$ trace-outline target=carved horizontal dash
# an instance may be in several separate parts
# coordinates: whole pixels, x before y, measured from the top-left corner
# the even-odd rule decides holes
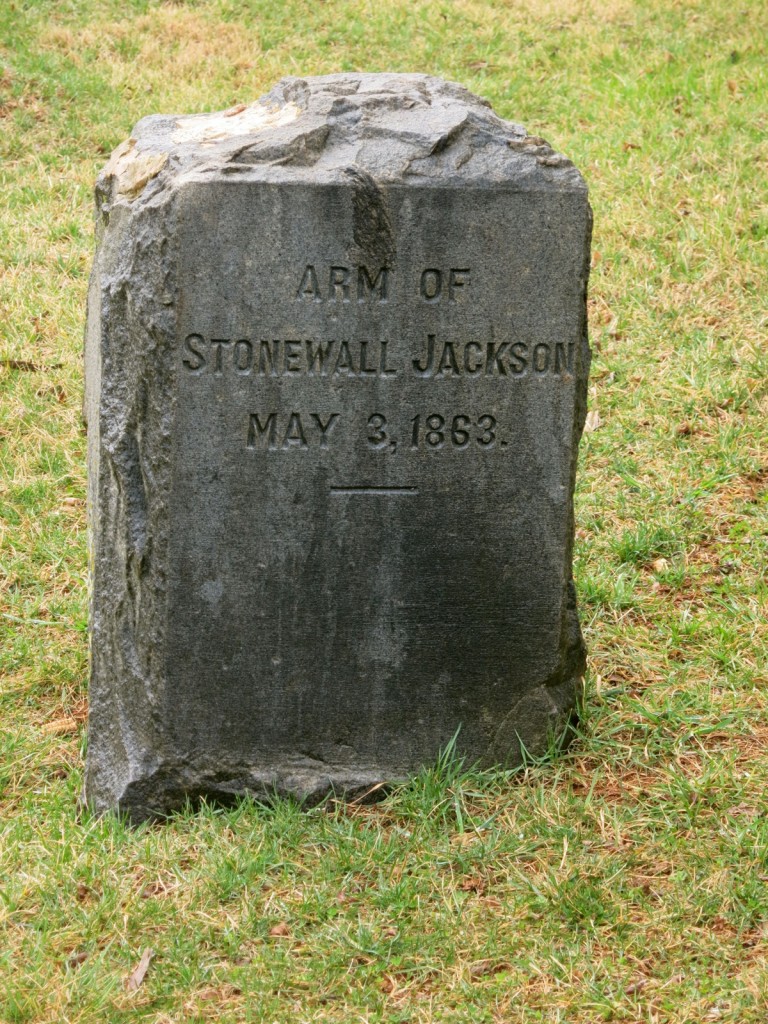
[[[418,488],[409,486],[393,487],[361,485],[356,485],[352,486],[330,486],[330,493],[340,495],[362,495],[385,496],[399,497],[400,496],[410,496],[418,494]]]

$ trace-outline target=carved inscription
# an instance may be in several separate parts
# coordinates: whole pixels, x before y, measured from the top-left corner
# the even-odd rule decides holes
[[[299,301],[326,302],[331,304],[342,303],[375,301],[382,303],[387,302],[391,268],[384,266],[372,271],[363,265],[352,268],[340,265],[317,269],[314,264],[307,264],[300,281],[295,297]]]
[[[199,375],[207,372],[217,376],[232,374],[240,376],[275,377],[298,375],[313,377],[390,377],[398,372],[396,368],[389,366],[388,341],[290,339],[266,340],[205,338],[199,334],[189,334],[184,341],[182,363],[188,372]]]
[[[404,413],[399,427],[392,428],[385,414],[377,412],[370,416],[367,422],[367,432],[366,439],[369,447],[375,450],[396,450],[399,438],[408,437],[408,447],[412,450],[423,449],[435,451],[444,449],[465,450],[478,446],[480,450],[490,450],[497,444],[497,419],[488,413],[478,415],[462,414],[454,415],[438,413],[418,413],[412,416]],[[500,440],[501,448],[507,447],[507,440]],[[406,421],[410,427],[407,431],[403,428]]]
[[[412,428],[410,448],[415,449],[425,445],[429,448],[436,449],[442,448],[447,444],[459,449],[467,449],[473,441],[482,448],[490,448],[495,444],[497,422],[494,416],[485,413],[474,419],[470,416],[460,414],[447,419],[443,415],[433,413],[423,418],[419,413],[411,419]]]
[[[391,267],[383,266],[374,269],[363,265],[354,266],[334,265],[323,267],[309,262],[301,272],[294,298],[303,302],[326,303],[331,305],[374,302],[386,303],[390,297],[394,272]],[[433,304],[445,299],[452,304],[466,299],[472,273],[469,267],[446,268],[426,267],[417,278],[417,293],[423,301]]]
[[[448,340],[439,342],[434,334],[429,334],[421,355],[412,360],[413,371],[419,376],[425,378],[448,376],[519,376],[531,371],[538,374],[552,373],[557,374],[572,373],[575,348],[574,344],[557,343],[550,345],[545,343],[533,344],[521,341],[503,341],[482,343],[477,341],[457,342]]]
[[[429,332],[419,340],[350,337],[278,338],[208,336],[192,332],[183,339],[181,365],[188,375],[231,378],[314,378],[370,380],[405,377],[437,382],[454,379],[513,381],[547,376],[571,378],[575,371],[575,342],[548,342],[510,337],[457,337]],[[394,415],[378,410],[351,418],[338,435],[342,412],[280,411],[274,406],[246,413],[245,448],[250,451],[291,452],[329,449],[336,437],[354,437],[367,451],[390,454],[400,450],[415,452],[491,452],[507,448],[513,440],[490,412],[467,409],[429,408],[394,411]],[[339,308],[353,303],[386,303],[392,296],[396,281],[392,267],[336,264],[325,266],[308,263],[298,273],[294,301],[329,305],[328,317],[336,321]],[[413,300],[430,304],[468,302],[472,278],[470,267],[431,267],[423,268],[411,282]]]
[[[324,418],[316,413],[303,414],[299,412],[293,411],[282,415],[276,412],[250,414],[248,421],[246,448],[253,450],[263,448],[273,451],[305,450],[311,447],[327,448],[329,439],[340,417],[340,413],[332,413]]]
[[[393,452],[397,450],[400,441],[411,450],[439,451],[445,449],[461,451],[478,449],[489,451],[498,445],[503,448],[507,447],[507,439],[499,439],[497,418],[489,413],[480,414],[406,413],[392,423],[386,414],[375,412],[368,417],[360,436],[371,450]],[[317,413],[260,411],[248,415],[245,447],[249,450],[283,451],[300,451],[312,448],[327,449],[342,415],[336,412],[323,416]]]
[[[452,268],[445,271],[438,268],[427,268],[422,272],[419,283],[419,293],[422,299],[430,303],[437,303],[445,296],[449,302],[457,302],[464,294],[470,283],[470,268]]]
[[[183,343],[182,364],[187,372],[197,375],[205,374],[268,377],[295,376],[357,378],[391,377],[403,372],[425,379],[460,377],[521,377],[529,375],[571,375],[574,371],[575,344],[504,340],[492,341],[438,339],[435,334],[428,334],[416,355],[397,365],[391,350],[398,347],[401,351],[407,347],[384,340],[328,339],[290,339],[208,338],[196,333],[187,335]]]

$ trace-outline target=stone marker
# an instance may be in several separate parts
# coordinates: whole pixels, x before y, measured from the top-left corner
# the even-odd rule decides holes
[[[165,814],[191,797],[278,792],[315,802],[331,791],[359,795],[432,762],[453,736],[469,762],[515,764],[524,749],[538,755],[567,725],[580,692],[584,655],[571,576],[574,473],[584,414],[589,357],[585,305],[591,220],[585,184],[574,165],[457,85],[421,75],[343,75],[285,80],[260,102],[215,115],[146,117],[111,157],[96,187],[100,242],[90,285],[86,361],[93,572],[91,713],[85,797],[95,809],[118,808],[137,819]]]

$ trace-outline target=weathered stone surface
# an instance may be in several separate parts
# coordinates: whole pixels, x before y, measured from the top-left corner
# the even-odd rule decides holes
[[[113,156],[97,182],[98,251],[91,281],[86,351],[93,573],[91,714],[85,796],[96,810],[119,807],[137,819],[166,813],[191,796],[282,792],[313,801],[334,790],[357,794],[432,761],[459,728],[458,747],[472,762],[515,763],[524,747],[537,754],[568,721],[580,689],[584,658],[571,576],[575,455],[584,417],[589,356],[585,307],[591,219],[584,182],[572,164],[458,86],[420,75],[340,75],[286,80],[255,105],[212,115],[145,118]]]

